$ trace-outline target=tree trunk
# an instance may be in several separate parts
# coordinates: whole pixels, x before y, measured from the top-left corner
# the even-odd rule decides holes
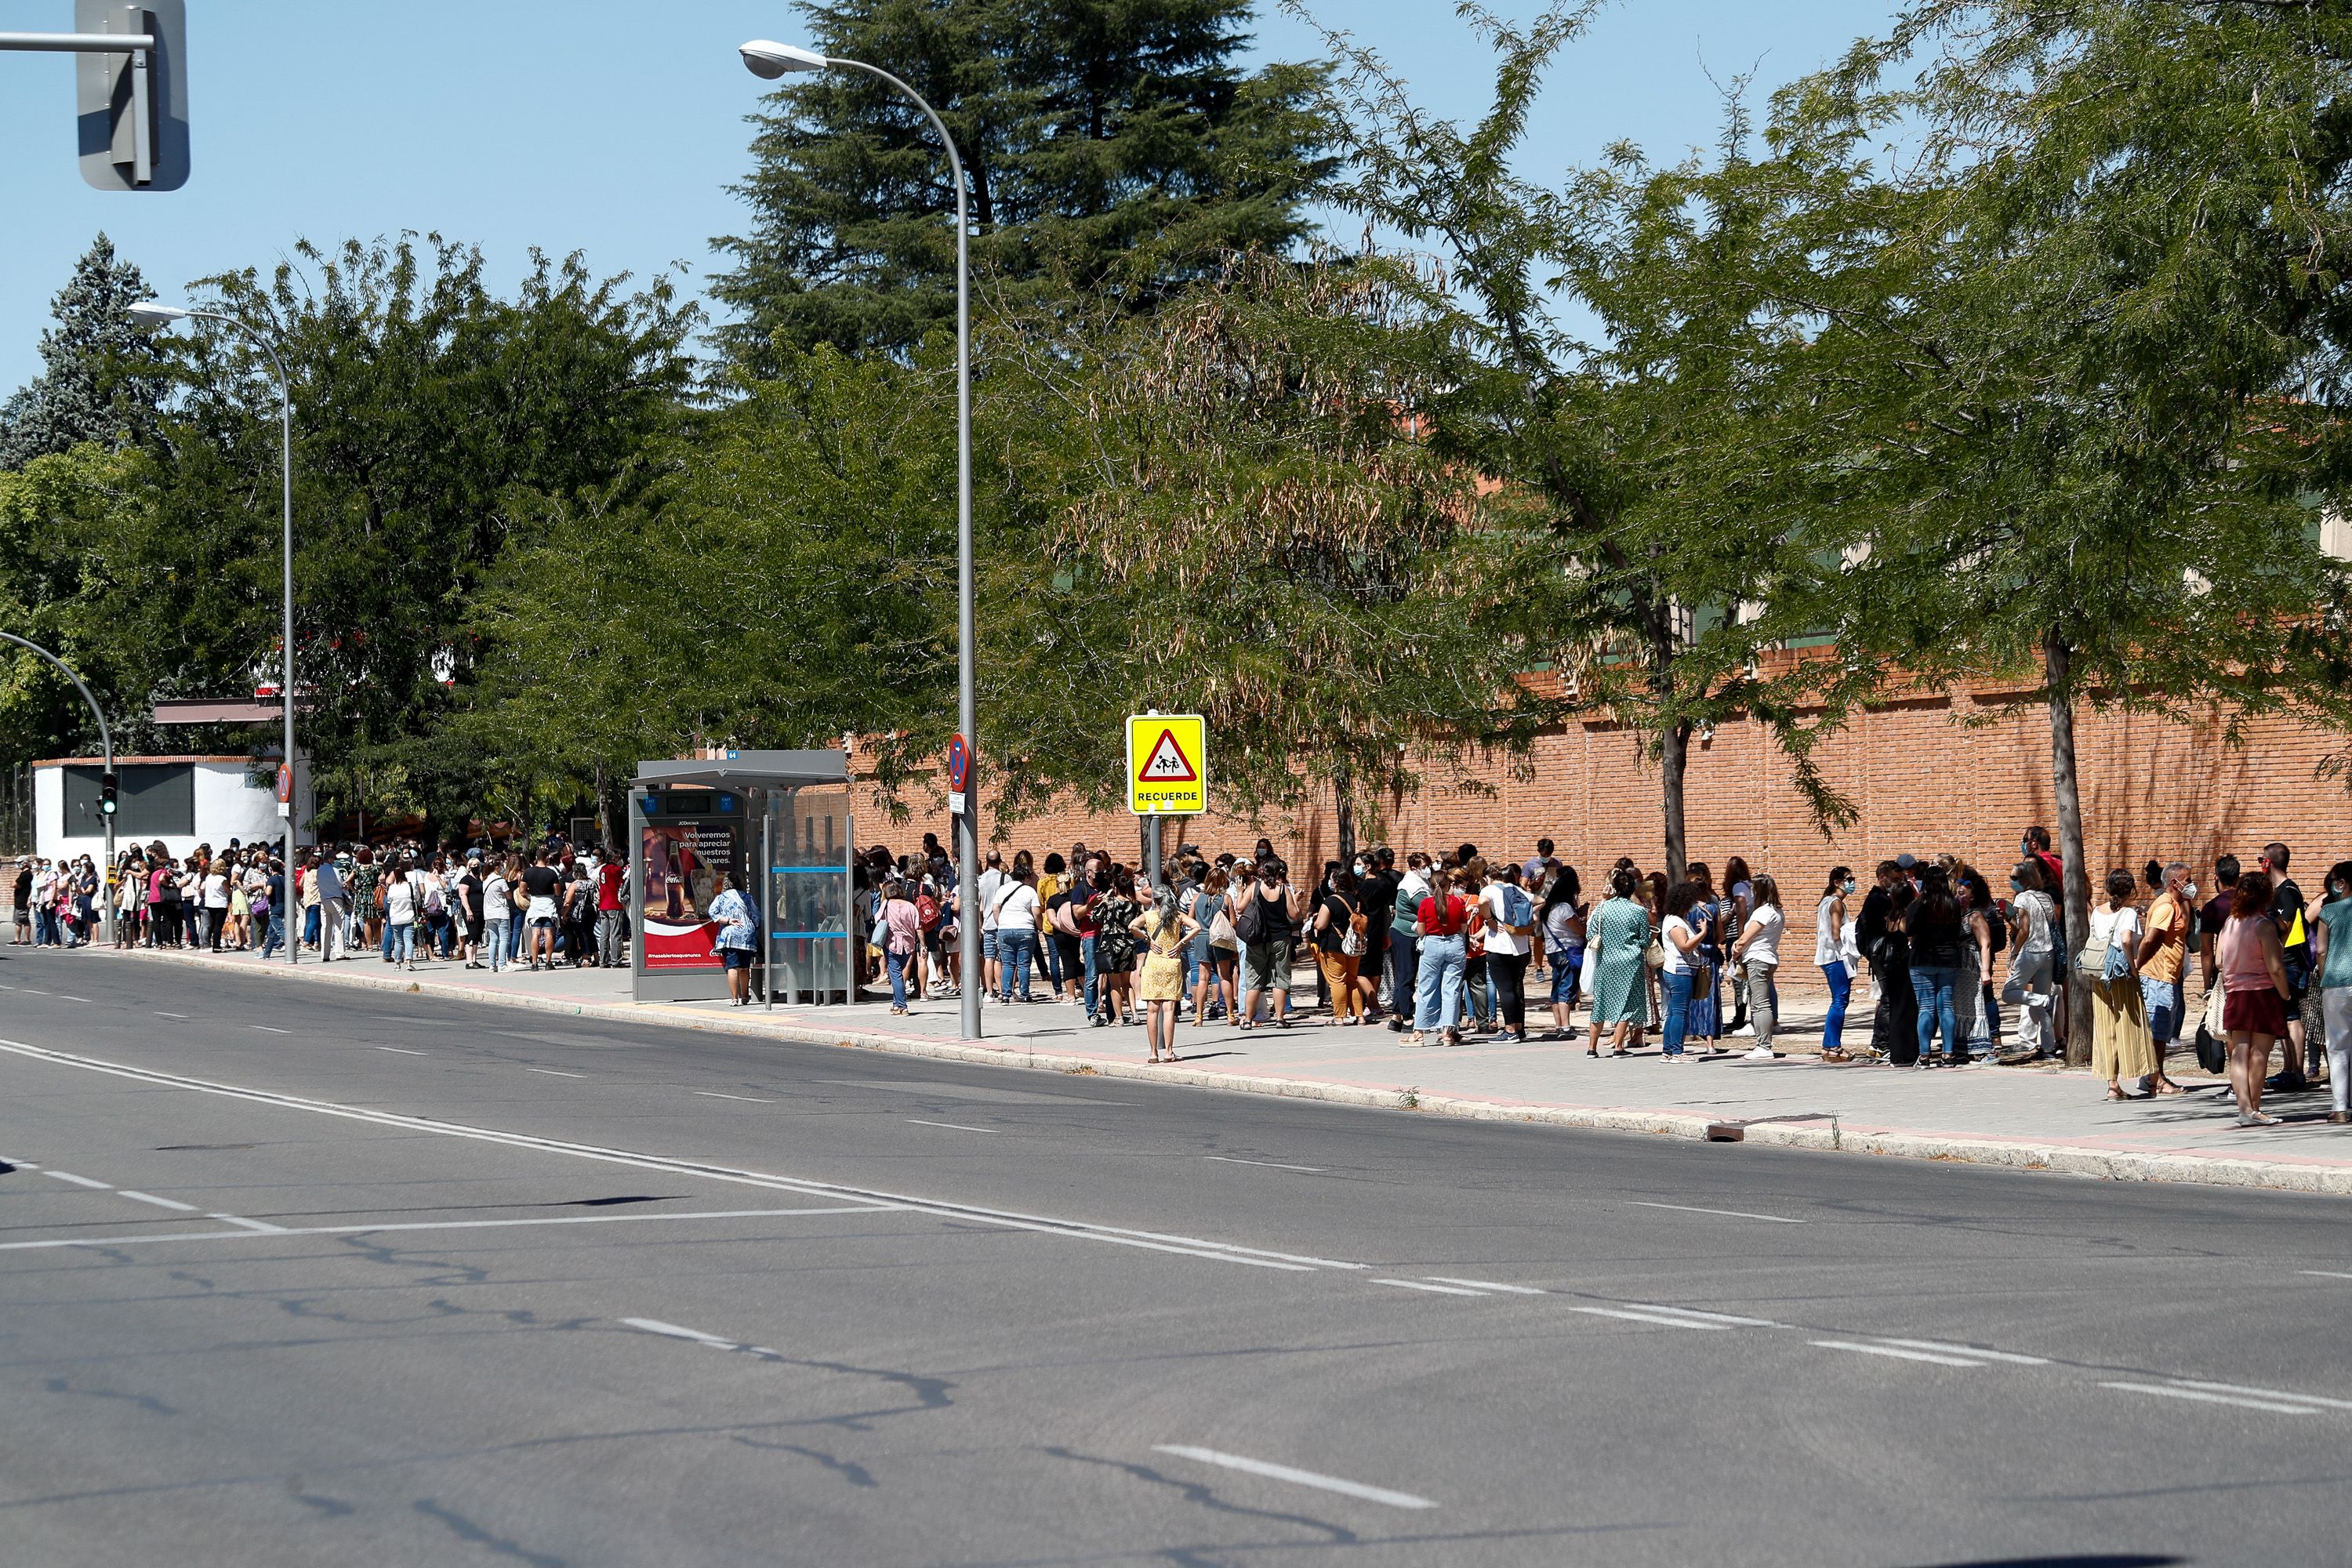
[[[1662,775],[1665,869],[1669,889],[1685,879],[1686,865],[1685,784],[1691,727],[1685,722],[1667,726],[1662,736]]]
[[[2052,735],[2053,791],[2058,813],[2059,847],[2063,868],[2063,895],[2067,949],[2055,955],[2064,983],[2067,1030],[2064,1058],[2072,1068],[2090,1065],[2093,1029],[2091,989],[2073,972],[2073,950],[2079,949],[2090,928],[2090,891],[2079,795],[2074,721],[2071,647],[2060,629],[2053,626],[2044,635],[2045,674]]]
[[[1337,837],[1337,858],[1343,868],[1351,868],[1357,850],[1356,823],[1351,788],[1351,773],[1344,763],[1336,767],[1334,777],[1335,797],[1335,819]]]

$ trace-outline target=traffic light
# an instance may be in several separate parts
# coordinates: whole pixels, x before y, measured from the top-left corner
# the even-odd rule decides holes
[[[101,773],[100,810],[102,816],[111,816],[117,814],[119,774],[111,769]]]

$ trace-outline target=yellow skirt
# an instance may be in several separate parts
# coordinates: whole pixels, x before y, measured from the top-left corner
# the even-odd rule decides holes
[[[2094,1018],[2092,1068],[2095,1076],[2109,1079],[2134,1079],[2157,1073],[2160,1068],[2145,1014],[2142,994],[2137,978],[2128,976],[2116,981],[2091,980]]]

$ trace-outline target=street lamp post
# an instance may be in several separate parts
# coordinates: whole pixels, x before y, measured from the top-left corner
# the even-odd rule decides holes
[[[79,675],[55,654],[18,636],[0,630],[0,638],[26,649],[49,662],[71,680],[89,706],[99,727],[105,761],[100,813],[104,833],[104,868],[100,886],[102,938],[110,945],[115,939],[116,919],[114,892],[115,854],[113,801],[110,797],[116,769],[110,731],[102,710]]]
[[[296,852],[297,828],[295,780],[296,754],[294,678],[294,625],[290,387],[284,364],[266,335],[244,321],[225,313],[172,306],[150,300],[129,306],[127,313],[135,325],[162,328],[180,320],[197,319],[221,322],[243,332],[260,347],[273,366],[280,390],[282,525],[281,555],[282,661],[281,682],[287,799],[281,805],[286,813],[283,904],[289,963],[299,963],[300,931],[296,917],[298,868]]]
[[[968,236],[968,190],[958,150],[945,125],[930,104],[906,81],[875,66],[768,40],[753,40],[739,47],[746,68],[763,79],[838,67],[865,72],[898,89],[919,107],[940,139],[950,166],[956,198],[956,268],[958,438],[959,664],[958,681],[959,730],[970,757],[981,752],[976,730],[974,553],[972,533]],[[961,963],[961,1034],[964,1039],[982,1037],[981,994],[984,987],[978,887],[979,858],[975,791],[965,795],[966,809],[955,818],[960,893]]]

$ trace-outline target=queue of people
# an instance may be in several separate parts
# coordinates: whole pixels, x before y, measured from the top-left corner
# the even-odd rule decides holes
[[[1180,849],[1161,887],[1103,850],[989,852],[978,883],[984,990],[1003,1003],[1076,1005],[1095,1027],[1145,1020],[1150,1060],[1173,1059],[1177,1022],[1286,1029],[1318,1009],[1334,1027],[1387,1025],[1407,1047],[1457,1046],[1473,1035],[1511,1044],[1580,1038],[1591,1058],[1656,1049],[1671,1062],[1720,1056],[1777,1057],[1783,963],[1803,962],[1804,898],[1734,856],[1722,870],[1693,861],[1678,884],[1621,858],[1592,893],[1543,839],[1527,860],[1486,858],[1470,843],[1442,854],[1373,848],[1302,885],[1265,837],[1248,856]],[[2184,861],[2115,869],[2094,881],[2088,931],[2066,931],[2062,869],[2042,827],[2023,833],[2002,894],[1980,869],[1955,857],[1900,855],[1877,864],[1866,892],[1853,868],[1835,866],[1810,904],[1811,964],[1829,999],[1818,1047],[1822,1062],[1937,1069],[2063,1058],[2070,987],[2090,998],[2092,1069],[2112,1100],[2164,1099],[2185,1092],[2166,1062],[2189,1034],[2228,1081],[2244,1125],[2270,1125],[2262,1096],[2310,1089],[2326,1077],[2338,1123],[2352,1121],[2352,860],[2330,869],[2324,901],[2306,909],[2283,843],[2265,845],[2252,871],[2220,857],[2210,898]],[[894,1014],[961,991],[961,888],[949,855],[929,837],[916,854],[871,848],[857,864],[875,980],[887,979]],[[1848,1021],[1864,984],[1871,986],[1868,1034]],[[1316,1001],[1304,1004],[1296,960],[1312,959]],[[2192,1020],[2187,977],[2201,971],[2200,1009]]]
[[[20,859],[15,892],[19,942],[78,947],[97,940],[104,899],[112,897],[115,946],[278,954],[291,939],[324,963],[374,955],[384,964],[410,970],[436,961],[478,969],[624,966],[627,963],[627,863],[611,847],[581,851],[554,835],[534,851],[488,847],[433,851],[415,843],[383,847],[361,843],[304,850],[289,892],[282,856],[274,845],[199,847],[176,858],[160,841],[122,850],[109,894],[89,858],[53,868],[30,857]]]

